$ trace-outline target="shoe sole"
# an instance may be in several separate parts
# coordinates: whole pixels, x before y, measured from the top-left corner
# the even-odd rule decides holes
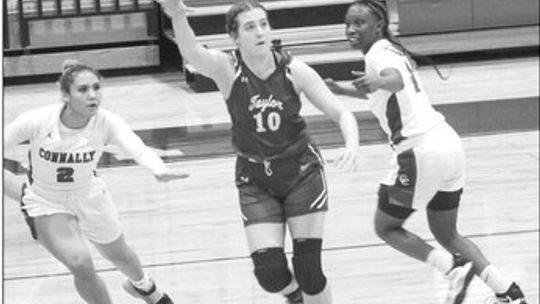
[[[459,304],[463,303],[464,300],[466,295],[467,289],[472,280],[474,276],[474,274],[472,266],[473,266],[472,262],[468,262],[462,267],[468,267],[467,272],[464,279],[463,284],[461,287],[459,292],[457,293],[452,301],[447,301],[447,303],[455,304]]]

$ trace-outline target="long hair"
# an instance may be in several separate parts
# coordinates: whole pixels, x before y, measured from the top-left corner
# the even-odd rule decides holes
[[[411,51],[406,48],[394,35],[389,29],[389,19],[387,9],[386,0],[355,0],[350,6],[358,5],[362,5],[368,7],[372,14],[376,16],[379,20],[383,21],[383,27],[382,31],[383,37],[390,41],[397,48],[412,60],[415,61],[421,61],[426,63],[432,66],[440,78],[444,80],[448,80],[448,77],[442,75],[441,71],[432,59],[428,57]]]

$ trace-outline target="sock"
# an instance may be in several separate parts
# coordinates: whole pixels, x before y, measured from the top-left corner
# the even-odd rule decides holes
[[[279,293],[285,296],[286,296],[297,290],[299,286],[296,280],[293,275],[291,282],[282,290]]]
[[[132,281],[130,278],[130,283],[131,281],[132,285],[141,290],[145,291],[149,291],[152,287],[153,285],[148,276],[146,273],[143,273],[143,277],[141,280],[137,281]]]
[[[446,274],[452,269],[454,263],[453,256],[449,253],[445,251],[435,248],[428,255],[426,261],[427,264],[437,269],[443,273]]]
[[[481,272],[480,277],[495,293],[500,294],[505,293],[509,288],[513,282],[512,280],[505,276],[501,274],[497,268],[492,265],[489,265]]]

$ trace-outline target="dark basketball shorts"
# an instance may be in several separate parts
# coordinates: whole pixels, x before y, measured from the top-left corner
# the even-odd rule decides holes
[[[309,149],[300,156],[274,160],[266,164],[253,162],[243,157],[238,157],[236,164],[236,185],[239,192],[239,198],[244,226],[256,223],[285,223],[288,218],[328,210],[328,195],[325,175],[323,169],[322,157],[317,149],[310,145]]]

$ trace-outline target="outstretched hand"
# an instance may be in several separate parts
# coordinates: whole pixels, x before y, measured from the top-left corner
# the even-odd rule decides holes
[[[190,175],[186,173],[176,173],[168,171],[163,173],[154,175],[157,180],[161,182],[166,182],[178,179],[184,179],[189,177]]]
[[[380,88],[380,80],[378,77],[374,77],[369,75],[364,72],[356,71],[352,70],[351,73],[355,78],[353,79],[352,84],[357,90],[363,94],[367,94],[372,93]]]
[[[194,9],[190,7],[186,6],[183,0],[154,0],[159,4],[160,4],[165,14],[169,16],[169,17],[173,17],[176,13],[179,13],[184,14],[194,12]]]
[[[325,78],[324,81],[328,88],[335,94],[341,94],[343,93],[343,89],[334,79],[330,78]]]
[[[341,170],[347,170],[354,171],[358,169],[359,161],[359,154],[358,147],[353,148],[345,147],[337,158],[333,160],[333,163],[335,167]]]

